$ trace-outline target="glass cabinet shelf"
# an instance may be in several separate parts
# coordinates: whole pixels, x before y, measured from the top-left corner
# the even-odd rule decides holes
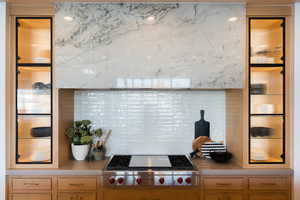
[[[249,60],[249,164],[264,164],[268,163],[273,164],[280,164],[285,162],[285,90],[285,48],[284,41],[285,22],[284,18],[254,18],[249,18],[249,32],[250,30],[249,41],[250,46],[249,55],[250,59]]]
[[[284,19],[280,18],[267,19],[261,18],[255,18],[257,19],[252,18],[249,23],[250,27],[250,64],[283,64],[284,62],[284,23]]]
[[[16,140],[16,164],[52,164],[52,17],[16,17],[16,24],[17,47],[16,51],[17,59],[16,68],[16,119],[17,123]]]
[[[18,63],[22,64],[23,63],[51,63],[51,20],[34,18],[28,19],[30,18],[24,19],[26,18],[21,18],[17,21],[18,31],[17,35],[18,39],[18,47],[17,51],[18,55]]]

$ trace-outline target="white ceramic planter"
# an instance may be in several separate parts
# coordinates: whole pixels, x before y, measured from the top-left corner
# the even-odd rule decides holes
[[[85,159],[87,156],[89,152],[90,146],[89,144],[83,145],[74,145],[73,143],[71,144],[73,157],[76,159],[74,160],[85,160]]]

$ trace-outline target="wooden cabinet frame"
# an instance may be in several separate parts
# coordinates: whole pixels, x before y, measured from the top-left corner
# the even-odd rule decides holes
[[[247,44],[245,49],[246,53],[245,68],[246,66],[245,75],[245,87],[243,91],[243,105],[244,109],[243,118],[243,161],[242,166],[245,168],[290,168],[292,165],[292,149],[293,145],[292,141],[293,135],[293,131],[292,127],[293,123],[293,79],[293,12],[293,4],[283,5],[251,5],[247,5],[247,36],[246,40]],[[250,156],[249,147],[249,123],[248,119],[249,113],[249,69],[248,71],[249,63],[249,45],[249,19],[254,17],[263,18],[284,18],[285,22],[285,84],[284,88],[285,92],[284,94],[285,110],[285,128],[284,126],[285,138],[284,144],[285,148],[285,163],[277,164],[269,164],[265,163],[261,164],[249,164],[249,154]]]
[[[16,150],[17,141],[16,138],[17,127],[16,114],[17,113],[16,106],[16,96],[15,91],[17,86],[16,79],[16,72],[17,68],[16,57],[16,30],[16,21],[20,16],[25,18],[28,16],[16,15],[10,15],[8,25],[8,43],[9,55],[7,71],[7,77],[11,77],[7,81],[7,102],[9,102],[7,110],[8,121],[7,132],[8,137],[7,142],[8,142],[7,149],[7,168],[58,168],[58,130],[56,121],[57,119],[57,89],[52,87],[52,100],[51,98],[52,106],[52,159],[52,163],[46,164],[18,164],[16,158],[17,153]],[[52,21],[53,15],[43,15],[35,16],[29,15],[30,17],[39,18],[50,18]],[[54,79],[54,75],[52,72],[52,79]],[[52,48],[54,43],[52,39]],[[53,60],[52,58],[52,63],[54,63]]]

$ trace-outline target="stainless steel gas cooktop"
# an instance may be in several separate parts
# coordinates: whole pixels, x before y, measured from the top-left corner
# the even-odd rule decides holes
[[[113,155],[110,159],[104,171],[104,185],[108,187],[123,186],[191,186],[198,185],[199,181],[198,180],[197,172],[193,165],[191,161],[187,156],[183,155]]]

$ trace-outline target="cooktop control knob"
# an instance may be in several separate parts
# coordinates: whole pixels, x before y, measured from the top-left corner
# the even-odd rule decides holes
[[[117,178],[119,179],[117,180],[119,184],[123,184],[124,182],[124,178],[120,177],[121,178]]]
[[[165,180],[162,176],[160,179],[159,177],[159,180],[160,184],[164,184]]]
[[[179,177],[177,180],[178,183],[181,184],[183,183],[183,178]]]
[[[136,180],[137,184],[141,184],[142,183],[142,179],[141,178],[137,178]]]
[[[115,178],[114,177],[110,177],[108,181],[109,181],[110,184],[114,184],[115,182]]]
[[[191,184],[192,180],[189,176],[188,178],[185,179],[185,181],[187,184]]]

